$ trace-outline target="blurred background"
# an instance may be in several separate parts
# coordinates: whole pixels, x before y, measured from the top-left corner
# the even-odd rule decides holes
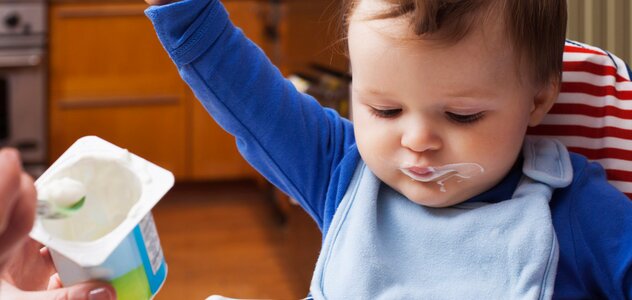
[[[312,220],[289,199],[265,182],[238,154],[233,139],[214,123],[183,82],[156,38],[150,23],[143,14],[146,5],[140,0],[0,0],[0,145],[16,147],[21,151],[27,170],[36,177],[78,138],[87,135],[96,135],[172,171],[177,179],[176,185],[153,211],[169,270],[167,281],[156,299],[202,299],[211,294],[248,298],[294,299],[306,296],[321,237]],[[340,0],[224,0],[232,19],[300,89],[315,96],[325,105],[336,109],[343,115],[348,115],[348,66],[339,44],[338,27]],[[632,61],[631,0],[569,0],[569,18],[568,37],[609,50],[628,62]]]

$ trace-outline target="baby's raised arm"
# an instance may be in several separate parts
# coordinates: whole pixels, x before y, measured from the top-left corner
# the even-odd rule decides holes
[[[146,13],[153,23],[159,38],[172,59],[176,64],[182,77],[189,85],[205,108],[221,126],[235,137],[240,151],[249,162],[270,181],[299,201],[310,214],[319,220],[322,212],[326,191],[332,172],[344,153],[354,142],[351,124],[331,110],[322,108],[318,102],[309,96],[298,92],[271,63],[260,48],[246,38],[242,32],[231,23],[223,6],[216,0],[186,0],[149,8]],[[161,4],[170,0],[145,0],[151,4]]]

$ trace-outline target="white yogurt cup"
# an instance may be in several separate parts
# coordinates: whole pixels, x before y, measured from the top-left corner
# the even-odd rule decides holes
[[[34,183],[39,190],[51,181],[62,178],[70,178],[81,182],[86,188],[86,199],[83,207],[70,217],[64,219],[50,220],[37,218],[30,236],[49,248],[54,263],[64,285],[69,285],[93,279],[109,281],[116,290],[118,299],[152,299],[166,280],[167,268],[154,222],[150,211],[174,184],[174,178],[172,173],[98,137],[88,136],[78,140]]]

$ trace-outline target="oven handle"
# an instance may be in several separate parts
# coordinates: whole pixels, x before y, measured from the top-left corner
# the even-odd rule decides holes
[[[42,55],[38,54],[29,54],[27,55],[0,55],[0,68],[21,67],[32,67],[40,65],[42,62]]]

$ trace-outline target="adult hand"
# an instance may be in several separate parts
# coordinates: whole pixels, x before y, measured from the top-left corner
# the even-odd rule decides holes
[[[11,259],[7,265],[4,273],[0,278],[0,299],[21,299],[28,300],[47,299],[70,300],[111,300],[116,299],[115,292],[112,286],[106,283],[95,281],[77,284],[69,287],[63,287],[54,267],[48,250],[34,240],[29,239]]]
[[[14,149],[2,149],[0,152],[0,274],[4,269],[8,261],[23,244],[27,238],[28,234],[32,227],[35,215],[36,197],[36,192],[31,177],[26,174],[22,171],[19,153]]]
[[[55,270],[48,251],[36,242],[28,238],[28,234],[32,227],[35,218],[36,196],[35,189],[32,178],[23,172],[18,152],[13,149],[0,149],[0,299],[54,299],[65,300],[102,299],[115,299],[115,293],[113,288],[105,283],[93,282],[79,284],[71,287],[63,288]]]

